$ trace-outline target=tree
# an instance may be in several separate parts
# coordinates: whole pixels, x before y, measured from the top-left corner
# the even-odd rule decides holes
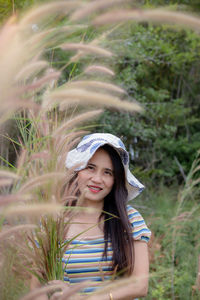
[[[183,30],[176,31],[169,26],[155,26],[144,24],[126,26],[121,31],[120,44],[118,40],[119,32],[118,35],[113,34],[111,39],[116,52],[120,53],[119,54],[118,62],[115,66],[116,76],[116,81],[127,90],[130,96],[143,104],[145,110],[142,115],[133,115],[108,111],[101,117],[100,122],[103,123],[103,130],[124,137],[127,146],[130,151],[132,163],[136,167],[142,166],[143,174],[150,175],[153,179],[164,177],[166,182],[171,183],[176,178],[182,180],[184,176],[184,172],[188,172],[191,164],[194,159],[196,152],[200,147],[200,121],[199,114],[200,110],[199,97],[200,92],[198,79],[200,38],[195,34],[189,31]],[[102,128],[96,128],[96,130],[102,131]]]

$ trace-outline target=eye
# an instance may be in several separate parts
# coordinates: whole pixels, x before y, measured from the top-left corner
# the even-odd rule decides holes
[[[113,172],[108,170],[104,170],[106,171],[104,172],[106,175],[113,176]]]
[[[89,165],[85,168],[89,170],[94,170],[96,168],[92,165]]]

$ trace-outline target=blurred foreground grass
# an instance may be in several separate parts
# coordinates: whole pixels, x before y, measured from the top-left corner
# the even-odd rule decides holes
[[[177,199],[180,187],[176,186],[169,188],[160,184],[156,189],[148,187],[144,193],[136,200],[131,204],[140,210],[153,233],[150,248],[150,258],[151,262],[150,269],[149,295],[144,299],[151,300],[164,300],[173,299],[190,300],[188,299],[198,300],[200,296],[197,288],[195,288],[198,270],[198,259],[200,252],[200,208],[198,199],[189,197],[182,206],[178,217],[177,212],[179,203]],[[13,273],[12,268],[12,264],[15,259],[15,253],[7,253],[9,258],[4,270],[0,274],[0,278],[3,288],[0,292],[0,299],[14,300],[27,293],[28,288],[26,281]]]

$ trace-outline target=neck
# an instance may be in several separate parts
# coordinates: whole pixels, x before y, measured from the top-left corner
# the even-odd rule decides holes
[[[81,206],[86,208],[87,209],[83,211],[83,214],[88,216],[90,218],[96,218],[98,219],[102,212],[103,208],[103,201],[97,201],[99,202],[92,201],[85,199],[84,200],[81,204]]]

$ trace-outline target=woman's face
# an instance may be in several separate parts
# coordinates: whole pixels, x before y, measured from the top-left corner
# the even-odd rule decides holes
[[[95,206],[101,203],[103,204],[104,198],[109,194],[112,189],[114,182],[114,172],[112,162],[107,152],[103,149],[99,148],[92,157],[89,161],[86,168],[78,172],[78,183],[79,189],[84,198],[84,204],[88,206]]]

